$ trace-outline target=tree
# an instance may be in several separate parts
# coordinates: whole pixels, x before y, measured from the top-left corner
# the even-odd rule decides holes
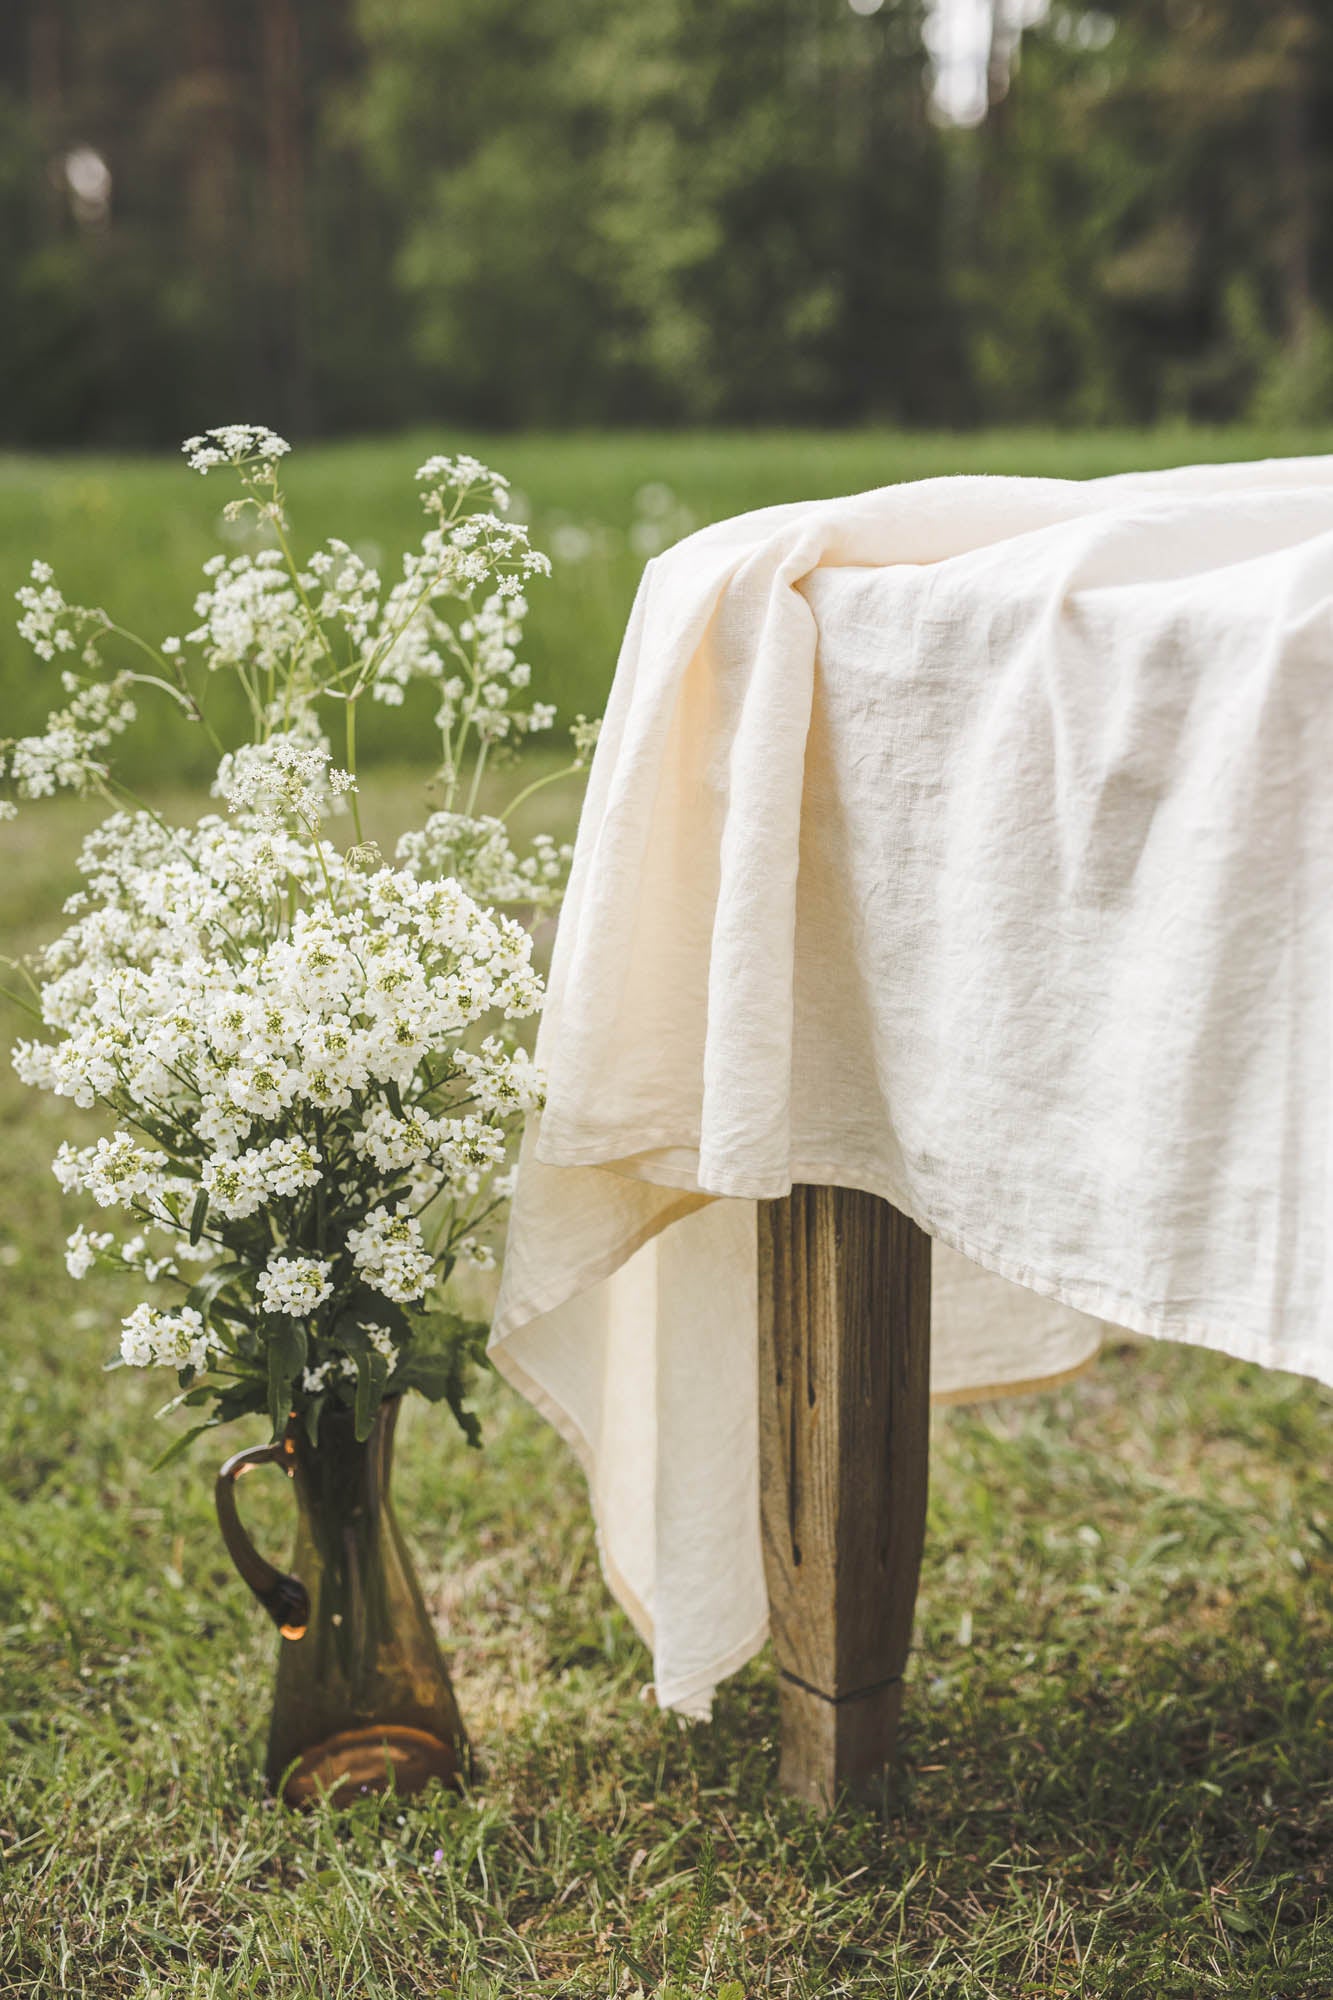
[[[557,0],[537,11],[518,0],[363,0],[359,18],[372,54],[365,141],[407,219],[400,275],[417,308],[417,347],[477,415],[506,422],[578,421],[589,417],[792,418],[922,414],[947,407],[946,285],[938,226],[943,148],[926,115],[919,0],[897,0],[867,20],[838,0],[664,0],[633,10],[609,0]]]
[[[998,150],[990,172],[996,193],[973,264],[973,353],[984,401],[1012,416],[1057,412],[1073,418],[1231,418],[1243,409],[1265,374],[1301,348],[1331,308],[1326,214],[1333,159],[1333,54],[1326,11],[1296,0],[1255,11],[1246,0],[1119,0],[1096,12],[1059,0],[1043,23],[1027,33],[1002,132],[980,135]]]

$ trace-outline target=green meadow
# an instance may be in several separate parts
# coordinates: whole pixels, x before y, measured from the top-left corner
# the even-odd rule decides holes
[[[754,507],[957,473],[1005,473],[1080,478],[1174,464],[1333,450],[1333,432],[1194,430],[1146,432],[937,434],[790,432],[584,434],[492,437],[424,430],[391,438],[297,447],[284,467],[298,555],[337,534],[396,574],[398,554],[420,535],[422,518],[412,473],[431,452],[469,450],[508,476],[537,543],[553,555],[554,575],[531,590],[530,649],[536,691],[569,715],[599,712],[613,671],[620,637],[646,553],[693,527]],[[0,734],[35,729],[59,694],[52,671],[31,660],[3,612],[36,555],[51,563],[69,599],[106,608],[120,623],[151,639],[189,631],[201,564],[211,555],[240,551],[220,517],[234,489],[219,472],[200,478],[178,458],[0,457]],[[142,719],[126,744],[126,768],[138,776],[204,777],[209,768],[204,741],[144,699]],[[359,726],[367,753],[411,758],[420,746],[420,717],[381,709],[362,716]]]
[[[468,1452],[440,1408],[410,1407],[401,1428],[397,1501],[485,1768],[471,1792],[293,1816],[262,1796],[259,1774],[276,1637],[225,1558],[211,1510],[219,1460],[262,1434],[254,1419],[151,1472],[178,1418],[155,1422],[171,1381],[103,1369],[133,1296],[68,1278],[62,1244],[83,1210],[61,1195],[48,1165],[59,1140],[95,1136],[93,1117],[22,1089],[3,1064],[0,1093],[0,1998],[116,2000],[535,2000],[535,1996],[703,2000],[1325,2000],[1333,1981],[1333,1393],[1199,1350],[1113,1342],[1090,1373],[1047,1394],[935,1413],[930,1522],[898,1780],[881,1806],[817,1821],[776,1790],[776,1692],[766,1657],[723,1686],[712,1723],[684,1726],[643,1698],[652,1662],[602,1585],[582,1476],[550,1429],[497,1381],[481,1384],[487,1449]],[[334,533],[390,554],[417,530],[412,471],[429,450],[471,448],[509,474],[558,570],[533,600],[531,654],[538,683],[568,714],[600,707],[649,539],[751,506],[955,471],[1097,474],[1146,465],[1313,450],[1333,440],[1215,433],[937,437],[796,435],[460,438],[429,433],[295,452],[287,485],[302,546]],[[163,460],[0,459],[0,592],[12,591],[38,553],[69,592],[157,635],[185,630],[198,563],[218,548],[223,486]],[[52,933],[94,805],[37,803],[0,830],[0,950],[15,956]],[[414,811],[413,716],[384,710],[365,733],[367,831],[388,838]],[[190,810],[207,765],[186,730],[168,718],[147,727],[134,777],[167,807]],[[0,632],[6,734],[40,721],[51,678]],[[258,1544],[279,1556],[293,1527],[284,1482],[253,1479],[243,1503]],[[572,825],[577,796],[561,790],[532,819]]]

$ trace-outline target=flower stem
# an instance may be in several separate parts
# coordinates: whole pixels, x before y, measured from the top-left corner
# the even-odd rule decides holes
[[[176,684],[153,676],[133,675],[136,681],[160,686],[180,702],[192,719],[202,726],[219,755],[223,754],[224,746],[207,720],[200,704],[187,682],[183,667],[174,659],[169,661],[160,651],[131,630],[109,620],[105,628],[135,647],[158,665],[164,673],[172,675]]]
[[[356,770],[356,698],[350,698],[346,703],[346,768],[354,779]],[[354,787],[350,794],[351,806],[357,843],[362,844],[363,836],[357,791]]]
[[[509,803],[500,816],[503,821],[507,822],[513,813],[532,796],[549,785],[569,777],[585,767],[579,763],[573,763],[568,766],[535,780],[517,794]]]

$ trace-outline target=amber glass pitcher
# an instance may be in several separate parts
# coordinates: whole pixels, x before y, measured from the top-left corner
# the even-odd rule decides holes
[[[266,1758],[266,1782],[291,1805],[304,1805],[325,1792],[342,1804],[358,1793],[417,1792],[434,1776],[454,1786],[467,1765],[467,1745],[452,1686],[389,1495],[393,1444],[401,1396],[384,1400],[368,1439],[356,1441],[352,1411],[329,1407],[322,1414],[317,1447],[293,1419],[281,1441],[237,1453],[220,1469],[216,1493],[221,1532],[237,1569],[282,1632],[276,1687]],[[238,1519],[235,1489],[240,1475],[261,1464],[277,1464],[294,1480],[299,1519],[291,1575],[281,1572],[259,1555]]]

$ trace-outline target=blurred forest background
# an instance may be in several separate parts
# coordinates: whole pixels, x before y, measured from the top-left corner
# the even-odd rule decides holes
[[[965,0],[982,34],[979,89],[949,99],[942,0],[260,0],[6,0],[0,23],[0,442],[152,447],[243,411],[296,436],[369,432],[442,421],[489,428],[794,423],[958,427],[986,424],[1317,423],[1333,416],[1333,0]]]

